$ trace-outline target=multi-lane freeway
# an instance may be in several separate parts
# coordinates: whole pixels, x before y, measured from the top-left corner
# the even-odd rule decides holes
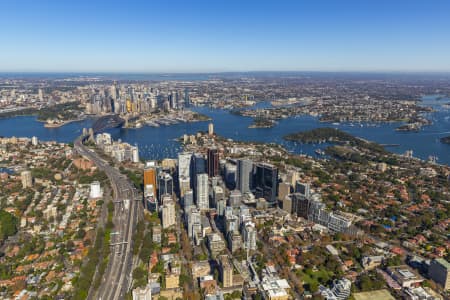
[[[102,278],[101,285],[97,291],[90,291],[89,296],[90,299],[112,300],[123,299],[131,286],[131,275],[133,262],[132,245],[132,236],[138,219],[142,213],[140,198],[137,191],[127,177],[123,175],[114,167],[102,159],[92,150],[88,148],[82,143],[83,137],[81,137],[74,142],[75,149],[80,155],[94,162],[99,169],[105,172],[109,179],[114,193],[114,208],[113,221],[114,225],[113,234],[111,234],[111,251],[108,265]]]

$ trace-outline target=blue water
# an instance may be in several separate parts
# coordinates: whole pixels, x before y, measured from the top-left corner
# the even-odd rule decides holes
[[[55,141],[68,143],[69,142],[73,142],[75,138],[81,135],[82,129],[83,127],[89,128],[92,124],[94,120],[88,119],[77,122],[73,122],[58,128],[45,128],[44,123],[37,121],[37,118],[33,116],[19,116],[17,117],[0,119],[0,136],[11,137],[11,136],[20,137],[28,137],[37,136],[40,140],[49,141]]]
[[[294,153],[301,153],[314,155],[314,149],[323,148],[327,145],[307,145],[284,141],[282,137],[286,134],[321,127],[333,127],[338,128],[360,137],[383,144],[401,144],[397,147],[388,147],[387,149],[396,153],[403,153],[407,150],[413,150],[415,157],[426,159],[431,155],[438,156],[438,163],[450,165],[450,145],[442,144],[438,139],[444,136],[450,135],[450,110],[442,108],[442,104],[450,102],[450,99],[436,100],[436,97],[430,96],[423,99],[424,104],[434,107],[437,111],[427,116],[434,121],[432,125],[424,127],[419,133],[396,132],[395,128],[401,123],[373,124],[364,124],[362,128],[359,124],[343,124],[335,125],[328,123],[321,123],[316,118],[309,116],[300,116],[280,120],[278,125],[272,128],[249,129],[248,127],[252,122],[251,118],[233,115],[226,111],[207,107],[197,107],[192,109],[209,116],[213,119],[215,133],[236,140],[278,143]],[[167,157],[176,157],[181,148],[180,144],[174,140],[185,134],[194,134],[199,131],[206,131],[208,122],[199,122],[195,123],[183,123],[170,126],[162,126],[157,128],[145,126],[139,129],[108,129],[114,139],[120,139],[134,145],[138,145],[141,157],[148,159],[161,159]],[[54,140],[64,142],[71,142],[80,134],[83,127],[90,127],[92,120],[87,120],[69,124],[60,128],[48,129],[43,127],[42,123],[36,121],[35,117],[26,116],[6,119],[0,119],[0,136],[36,136],[42,140]],[[268,103],[261,103],[257,107],[265,107]]]
[[[7,173],[11,175],[12,174],[14,174],[14,170],[8,168],[4,168],[0,167],[0,173]]]

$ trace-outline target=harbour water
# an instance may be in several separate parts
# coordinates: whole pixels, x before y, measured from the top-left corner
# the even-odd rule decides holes
[[[284,141],[283,136],[289,133],[308,130],[320,127],[335,127],[360,137],[382,144],[399,144],[394,147],[386,147],[390,151],[401,154],[408,150],[413,150],[413,155],[422,159],[426,159],[430,156],[438,156],[438,163],[450,165],[450,145],[441,143],[439,139],[450,134],[450,110],[442,104],[450,102],[448,98],[439,99],[433,96],[423,98],[424,105],[432,106],[436,111],[427,116],[433,121],[432,125],[423,127],[419,132],[399,132],[394,129],[401,124],[397,122],[380,124],[356,124],[349,123],[335,124],[319,122],[317,118],[309,116],[300,116],[288,118],[279,121],[278,125],[272,128],[263,128],[251,129],[247,127],[253,122],[251,118],[230,114],[228,111],[206,107],[196,107],[192,109],[209,116],[213,119],[215,132],[219,135],[236,140],[278,143],[294,153],[299,153],[315,155],[314,150],[323,149],[327,145],[309,145],[292,142]],[[148,126],[137,129],[129,129],[117,128],[108,130],[114,138],[139,146],[140,156],[145,159],[161,159],[167,157],[176,157],[182,146],[175,140],[185,134],[194,134],[199,131],[206,131],[208,122],[198,122],[196,123],[181,123],[169,126],[161,126],[157,128]],[[23,116],[4,119],[0,119],[0,136],[6,136],[27,137],[36,136],[41,140],[54,140],[62,142],[71,142],[81,134],[82,128],[91,126],[93,120],[88,119],[83,121],[71,123],[59,128],[44,128],[43,123],[37,121],[35,117],[29,116]],[[260,107],[268,104],[259,104]]]

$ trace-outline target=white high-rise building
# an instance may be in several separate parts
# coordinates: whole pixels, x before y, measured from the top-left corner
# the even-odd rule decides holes
[[[162,224],[163,228],[167,228],[173,225],[175,225],[176,221],[175,212],[175,204],[171,196],[167,195],[163,197],[162,216]]]
[[[197,175],[196,195],[196,199],[197,207],[201,210],[208,210],[209,208],[209,191],[208,180],[208,176],[206,173],[202,173]]]
[[[137,146],[133,147],[132,148],[132,162],[134,163],[138,163],[139,161],[139,151]]]
[[[179,153],[178,158],[178,174],[179,178],[183,177],[188,178],[190,177],[190,165],[191,161],[192,153],[185,152],[183,153]]]
[[[35,136],[33,136],[31,140],[33,146],[37,146],[39,142],[37,137]]]
[[[21,177],[22,185],[24,189],[30,187],[32,187],[33,183],[31,171],[27,171],[29,170],[21,172]]]
[[[252,222],[247,222],[244,227],[243,233],[244,243],[244,248],[250,250],[256,250],[256,235],[255,224]]]
[[[193,238],[195,233],[196,233],[196,228],[201,228],[201,218],[200,211],[196,208],[191,208],[189,212],[188,213],[188,236],[191,238]]]
[[[214,134],[214,127],[213,123],[209,123],[208,126],[208,135],[211,136]]]
[[[213,204],[217,209],[217,203],[222,200],[224,199],[224,192],[222,187],[220,186],[214,186],[213,189]]]
[[[190,178],[188,177],[179,177],[179,184],[180,196],[183,198],[186,192],[186,191],[190,190]]]
[[[90,188],[90,198],[100,198],[102,195],[101,186],[100,188],[100,183],[97,181],[95,181],[91,183]]]

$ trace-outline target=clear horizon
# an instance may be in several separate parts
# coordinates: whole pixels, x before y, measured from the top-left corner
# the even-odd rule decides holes
[[[418,74],[433,74],[440,75],[438,74],[450,75],[450,71],[416,70],[359,70],[245,70],[239,71],[235,70],[227,71],[147,71],[129,71],[125,70],[119,71],[76,71],[68,70],[54,71],[50,70],[40,71],[4,71],[0,70],[0,74],[4,75],[11,74],[11,75],[18,74],[68,74],[91,75],[115,75],[113,74],[122,75],[163,75],[167,74],[169,75],[184,74],[188,75],[203,74],[207,75],[222,74],[243,74],[247,73],[251,74],[262,73],[288,73],[323,74],[367,74],[409,74],[413,75]]]
[[[389,1],[385,0],[367,3],[355,0],[341,1],[285,1],[281,3],[273,1],[241,2],[233,0],[224,2],[194,1],[130,1],[126,2],[101,0],[93,1],[82,0],[74,2],[17,0],[0,4],[0,33],[3,39],[0,61],[0,73],[217,73],[240,72],[309,72],[450,73],[450,41],[447,37],[450,26],[450,2],[441,0],[433,1]]]

